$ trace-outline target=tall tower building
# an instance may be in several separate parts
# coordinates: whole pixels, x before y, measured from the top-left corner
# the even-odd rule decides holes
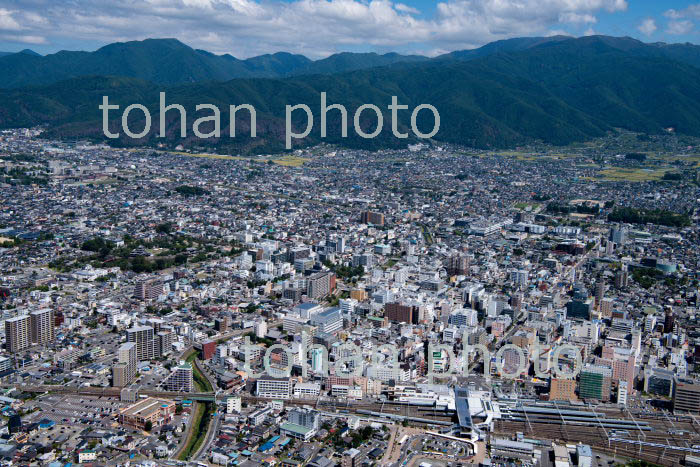
[[[595,308],[600,312],[602,303],[606,289],[606,283],[601,279],[599,279],[596,285],[595,290]]]
[[[136,345],[137,357],[139,361],[149,360],[157,356],[156,354],[158,347],[157,343],[154,337],[154,329],[149,326],[136,326],[126,330],[127,338],[127,342],[134,342]]]
[[[8,352],[15,353],[22,351],[30,346],[30,336],[29,332],[30,324],[30,319],[29,315],[25,315],[12,318],[5,321],[6,346]]]
[[[183,362],[176,367],[164,383],[164,387],[169,391],[186,392],[192,392],[194,387],[193,378],[193,369],[190,363]]]
[[[469,268],[469,259],[466,255],[460,254],[454,254],[448,258],[446,262],[445,267],[449,276],[460,275],[467,275]]]
[[[627,287],[628,283],[628,274],[627,265],[623,265],[621,270],[617,271],[615,275],[615,287],[619,289]]]
[[[127,386],[133,382],[136,372],[138,362],[137,351],[137,346],[135,342],[128,342],[121,345],[117,350],[118,361],[113,367],[113,376],[112,385],[115,387],[122,387]]]
[[[45,309],[37,310],[30,313],[30,338],[32,343],[43,345],[47,343],[52,342],[55,338],[54,314],[53,310],[47,308]]]
[[[675,321],[672,308],[668,307],[665,312],[664,327],[664,333],[669,333],[673,332]]]

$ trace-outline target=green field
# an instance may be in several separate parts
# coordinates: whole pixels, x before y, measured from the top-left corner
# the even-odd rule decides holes
[[[598,179],[609,181],[622,181],[641,182],[646,181],[661,180],[666,172],[672,169],[668,168],[657,168],[653,169],[633,168],[611,167],[600,171],[598,174]]]

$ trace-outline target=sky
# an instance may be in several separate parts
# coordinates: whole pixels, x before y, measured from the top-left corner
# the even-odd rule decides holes
[[[0,0],[0,51],[13,52],[28,48],[44,55],[62,50],[95,50],[109,43],[150,38],[176,38],[190,46],[219,54],[227,53],[240,58],[281,51],[303,54],[314,59],[345,51],[360,51],[412,53],[432,56],[451,51],[474,48],[495,40],[517,37],[563,34],[577,36],[596,34],[633,37],[648,42],[699,42],[700,22],[700,3],[677,0],[381,0]]]

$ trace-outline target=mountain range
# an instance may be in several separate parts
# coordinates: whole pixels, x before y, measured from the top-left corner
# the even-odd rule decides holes
[[[70,78],[90,75],[134,77],[160,84],[179,84],[209,81],[225,81],[236,78],[279,78],[304,74],[329,74],[388,65],[401,62],[417,62],[428,61],[427,57],[389,53],[382,55],[374,53],[339,53],[320,60],[313,61],[304,56],[281,52],[253,57],[245,60],[238,59],[228,54],[218,55],[202,50],[192,48],[175,39],[149,39],[145,40],[110,44],[93,52],[63,51],[44,56],[27,49],[15,54],[0,52],[0,88],[12,88],[30,85],[44,85]]]
[[[490,43],[478,49],[459,51],[436,57],[342,53],[315,62],[299,55],[280,53],[243,60],[193,49],[171,39],[111,44],[94,52],[62,52],[41,57],[29,52],[0,56],[0,105],[0,127],[48,125],[47,136],[68,138],[83,137],[102,139],[101,112],[96,108],[105,94],[122,108],[135,102],[148,106],[153,117],[152,132],[140,140],[121,139],[110,142],[117,145],[156,144],[214,147],[220,151],[263,152],[278,150],[283,146],[285,104],[306,103],[315,112],[314,130],[299,145],[321,142],[319,114],[320,92],[328,92],[328,103],[342,103],[351,112],[362,104],[372,103],[384,110],[384,131],[374,140],[340,136],[338,111],[329,113],[327,142],[370,149],[405,145],[409,141],[392,138],[387,107],[394,95],[411,109],[424,102],[435,106],[441,114],[441,128],[434,140],[480,147],[508,147],[538,140],[559,145],[596,137],[618,128],[657,134],[672,126],[678,133],[700,137],[700,47],[692,44],[644,43],[633,39],[599,36],[576,38],[557,36],[544,38],[519,38]],[[159,91],[166,92],[168,103],[183,104],[188,110],[188,128],[192,128],[195,104],[211,103],[226,111],[230,104],[252,103],[258,113],[258,138],[244,136],[247,120],[239,115],[237,138],[206,139],[180,138],[176,112],[167,113],[167,138],[156,138]],[[433,128],[430,112],[421,112],[418,119],[419,128]],[[409,128],[410,111],[402,111],[396,123],[401,130]],[[375,118],[365,111],[361,123],[362,128],[374,129]],[[141,129],[140,112],[131,113],[130,125]],[[228,135],[228,114],[222,112],[222,134]],[[114,110],[112,119],[116,129],[120,119]]]

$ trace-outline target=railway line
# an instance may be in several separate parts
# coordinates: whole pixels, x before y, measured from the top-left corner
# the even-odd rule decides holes
[[[541,420],[497,420],[494,429],[495,434],[511,436],[517,432],[522,432],[526,438],[542,439],[566,444],[579,443],[589,444],[596,450],[610,455],[644,460],[660,465],[679,465],[687,454],[700,454],[700,426],[690,417],[642,417],[637,414],[629,416],[630,421],[634,418],[641,422],[641,418],[648,425],[648,429],[639,429],[633,424],[629,424],[630,428],[607,429],[602,426],[591,426],[567,423],[554,423]],[[620,412],[601,412],[601,416],[620,417]]]

